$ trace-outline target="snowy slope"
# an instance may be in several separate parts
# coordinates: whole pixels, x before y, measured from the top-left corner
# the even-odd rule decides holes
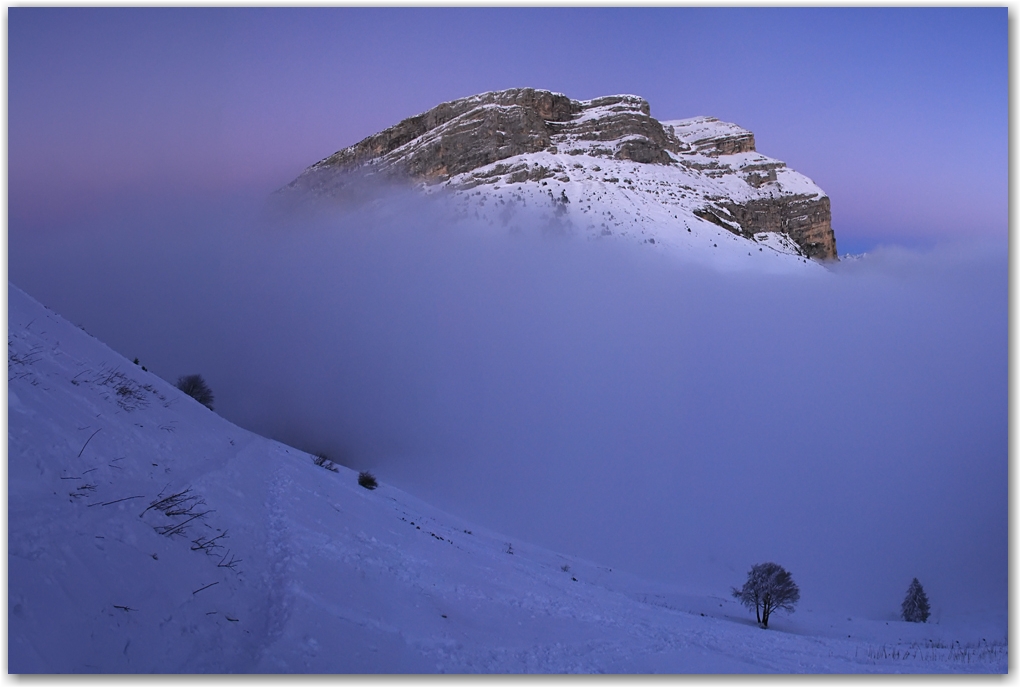
[[[446,187],[422,187],[433,193],[446,190],[458,216],[501,231],[518,232],[538,227],[549,233],[561,233],[586,240],[637,243],[675,260],[710,265],[723,270],[749,270],[782,273],[824,269],[819,263],[811,261],[787,235],[763,231],[750,240],[694,214],[706,197],[717,197],[727,192],[747,191],[739,179],[712,178],[699,172],[690,175],[678,173],[676,168],[580,155],[566,155],[543,152],[514,157],[514,162],[532,168],[544,167],[556,173],[547,179],[510,184],[495,183],[462,189],[453,186],[466,179],[453,178]]]
[[[372,492],[357,485],[357,474],[341,466],[335,473],[314,465],[310,455],[235,427],[9,285],[8,486],[8,672],[57,672],[416,672],[1006,672],[1005,619],[976,619],[966,625],[922,625],[830,616],[805,610],[774,618],[768,631],[757,629],[748,613],[729,598],[726,580],[715,597],[685,593],[681,584],[666,587],[507,538],[453,517],[383,483]]]

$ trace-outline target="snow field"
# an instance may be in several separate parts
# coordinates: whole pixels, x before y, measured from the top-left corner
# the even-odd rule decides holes
[[[703,206],[705,197],[729,196],[738,199],[760,195],[734,174],[714,179],[696,170],[635,163],[585,155],[568,155],[543,152],[515,157],[453,178],[440,188],[423,187],[434,193],[452,189],[452,206],[457,217],[496,231],[527,232],[538,226],[547,234],[581,237],[588,240],[636,242],[675,261],[710,265],[722,271],[749,270],[771,273],[787,273],[821,269],[821,265],[804,257],[798,246],[781,234],[759,234],[752,242],[693,214],[693,210]],[[499,165],[509,165],[551,169],[555,174],[541,180],[516,183],[495,182],[458,190],[478,172],[486,173]],[[784,171],[808,186],[798,191],[820,196],[823,192],[796,172]]]
[[[238,428],[127,360],[9,284],[8,488],[9,558],[8,670],[13,673],[225,673],[513,673],[1006,672],[1005,618],[930,625],[836,617],[811,611],[809,602],[791,616],[777,615],[763,632],[721,586],[718,596],[692,593],[682,586],[655,583],[508,538],[450,515],[385,483],[372,492],[357,486],[357,472],[341,466],[336,474],[314,465],[310,455]]]

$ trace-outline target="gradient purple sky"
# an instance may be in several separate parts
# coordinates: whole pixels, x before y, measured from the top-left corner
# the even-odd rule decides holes
[[[581,100],[621,92],[644,96],[659,120],[710,114],[754,130],[760,152],[783,160],[818,183],[832,198],[833,222],[841,252],[865,250],[883,242],[922,246],[963,237],[1006,242],[1008,157],[1007,8],[781,8],[556,8],[74,9],[14,7],[8,10],[9,222],[11,232],[43,232],[72,223],[75,217],[140,194],[268,193],[291,180],[308,165],[375,132],[444,101],[485,91],[521,86],[551,89]]]

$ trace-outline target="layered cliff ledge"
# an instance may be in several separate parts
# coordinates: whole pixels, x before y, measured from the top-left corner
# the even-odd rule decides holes
[[[308,168],[280,193],[327,197],[340,196],[353,175],[410,180],[429,193],[441,188],[476,200],[476,214],[495,189],[519,188],[509,196],[511,202],[527,203],[523,190],[549,192],[554,209],[594,236],[631,235],[653,245],[692,244],[695,227],[705,233],[707,223],[758,245],[781,251],[788,245],[803,256],[825,260],[838,259],[828,196],[809,179],[756,150],[753,132],[708,116],[661,122],[651,116],[648,101],[634,95],[616,95],[581,101],[548,91],[523,88],[485,93],[444,103],[339,151]],[[583,200],[581,207],[555,203],[572,196]],[[499,213],[499,222],[508,223],[506,210]],[[561,190],[561,197],[552,192],[550,183]]]

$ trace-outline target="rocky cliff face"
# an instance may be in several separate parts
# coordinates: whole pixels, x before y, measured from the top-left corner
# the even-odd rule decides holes
[[[731,124],[709,117],[699,117],[675,123],[673,131],[689,143],[695,154],[687,161],[688,165],[717,178],[729,175],[741,178],[757,192],[750,197],[743,193],[739,198],[715,198],[694,212],[699,216],[748,237],[762,232],[787,234],[809,257],[838,260],[834,233],[831,227],[830,199],[816,188],[782,188],[779,179],[780,174],[789,177],[790,170],[781,162],[756,153],[753,133]],[[695,161],[696,156],[710,158],[710,162]]]
[[[764,248],[820,259],[838,259],[828,197],[816,185],[781,162],[757,153],[752,132],[708,116],[661,122],[651,117],[648,101],[628,94],[578,101],[558,93],[524,88],[486,93],[441,104],[334,154],[310,167],[281,192],[328,197],[340,195],[353,174],[412,180],[429,193],[440,187],[460,196],[482,219],[487,201],[526,205],[528,197],[553,197],[550,207],[593,236],[631,236],[651,245],[694,245],[694,228],[711,239],[709,225]],[[561,199],[572,196],[585,202],[569,209]],[[496,223],[508,224],[508,211],[503,207]]]

